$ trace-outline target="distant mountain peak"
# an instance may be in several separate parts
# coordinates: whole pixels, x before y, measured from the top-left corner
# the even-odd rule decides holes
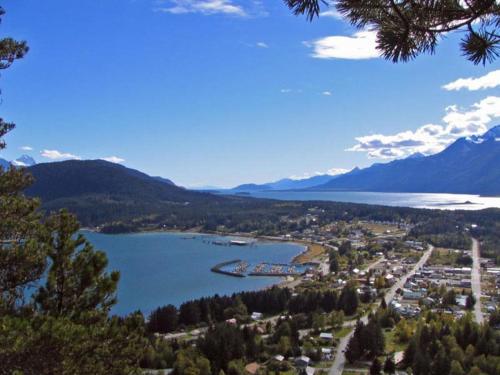
[[[486,140],[495,139],[493,140],[498,140],[500,137],[500,125],[497,125],[488,130],[487,132],[483,134],[482,138]]]
[[[353,173],[349,173],[316,188],[320,190],[329,190],[395,192],[438,193],[450,193],[500,195],[500,143],[500,126],[495,126],[483,134],[459,138],[439,153],[423,157],[422,155],[414,154],[404,159],[399,159],[383,164],[379,163]]]
[[[474,135],[459,139],[460,140],[465,139],[467,142],[475,144],[480,144],[484,142],[491,141],[496,141],[500,140],[500,125],[498,125],[493,127],[483,134],[481,135]]]
[[[407,159],[417,159],[425,157],[425,155],[419,152],[415,152],[417,153],[414,153],[407,157]]]
[[[11,162],[12,164],[13,165],[17,167],[29,167],[33,166],[37,164],[34,158],[28,155],[24,154],[15,160]]]

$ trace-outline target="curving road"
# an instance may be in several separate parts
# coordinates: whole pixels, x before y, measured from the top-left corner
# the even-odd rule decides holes
[[[477,239],[472,238],[472,255],[473,261],[471,277],[471,286],[473,294],[476,300],[474,307],[474,315],[477,323],[482,324],[484,320],[484,317],[482,312],[481,293],[481,283],[480,262],[480,258],[479,243]]]
[[[408,278],[412,276],[426,263],[430,256],[434,248],[430,244],[428,249],[414,266],[410,272],[409,272],[393,285],[386,294],[385,297],[386,302],[389,303],[395,296],[396,292],[399,288],[403,288]],[[354,333],[353,329],[349,334],[340,340],[335,357],[334,361],[329,371],[329,375],[341,375],[345,366],[346,359],[344,354],[350,339]],[[360,319],[364,324],[368,323],[368,312]]]

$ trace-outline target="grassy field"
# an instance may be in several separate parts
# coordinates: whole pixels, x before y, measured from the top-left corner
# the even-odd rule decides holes
[[[345,370],[342,373],[342,375],[364,375],[368,372],[361,371]]]
[[[429,259],[428,264],[430,265],[453,266],[457,266],[457,260],[461,257],[461,252],[453,249],[441,248],[436,248]]]
[[[351,327],[343,327],[339,329],[336,329],[334,332],[334,337],[338,338],[342,338],[346,336],[350,333],[353,328]]]
[[[317,258],[326,253],[326,251],[324,247],[320,245],[316,244],[309,244],[308,247],[307,251],[302,254],[301,254],[294,259],[295,262],[300,263],[304,263],[312,261]]]
[[[378,235],[388,233],[395,235],[401,234],[405,234],[405,231],[397,227],[398,226],[380,224],[372,223],[362,223],[363,228],[364,227],[373,233],[373,234]]]

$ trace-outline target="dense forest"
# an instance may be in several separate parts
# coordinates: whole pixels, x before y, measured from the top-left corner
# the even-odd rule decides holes
[[[310,314],[319,311],[329,313],[335,310],[342,311],[347,315],[354,314],[359,304],[358,296],[354,285],[347,284],[342,290],[340,296],[335,290],[317,291],[307,291],[293,296],[289,289],[285,288],[274,287],[260,291],[236,293],[230,296],[213,296],[185,302],[178,309],[172,305],[157,308],[149,315],[147,327],[149,332],[168,333],[188,326],[207,325],[223,322],[229,319],[235,318],[240,321],[248,321],[248,316],[253,312],[258,312],[271,316],[286,312],[294,314]]]
[[[411,368],[414,375],[438,374],[442,375],[479,374],[496,375],[500,373],[500,334],[492,328],[489,323],[480,326],[472,320],[471,314],[457,320],[429,312],[426,317],[420,320],[414,333],[409,342],[404,354],[404,358],[402,366]]]

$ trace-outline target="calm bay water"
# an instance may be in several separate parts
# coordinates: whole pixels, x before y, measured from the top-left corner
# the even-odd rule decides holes
[[[476,210],[493,207],[500,208],[500,197],[483,197],[478,195],[458,194],[415,193],[388,193],[374,192],[324,191],[313,191],[309,192],[295,191],[266,191],[252,193],[251,196],[262,198],[266,198],[284,200],[315,200],[373,204],[379,205],[409,207],[418,208],[461,210]]]
[[[116,235],[107,235],[91,232],[85,232],[85,236],[97,249],[105,251],[109,259],[109,269],[121,271],[121,278],[118,291],[118,304],[113,308],[113,313],[122,315],[139,309],[146,313],[159,306],[170,304],[178,305],[185,301],[195,298],[212,295],[217,293],[221,295],[247,290],[255,290],[278,283],[282,279],[275,277],[254,277],[238,278],[214,273],[209,270],[215,264],[236,259],[245,260],[250,263],[257,263],[262,261],[276,263],[286,263],[305,249],[301,245],[286,243],[256,242],[251,246],[222,246],[211,244],[212,241],[229,241],[228,237],[174,233],[147,233]]]
[[[159,306],[170,304],[178,305],[190,299],[217,294],[223,295],[246,290],[256,290],[280,282],[280,278],[272,277],[253,277],[239,278],[217,274],[209,271],[215,264],[236,259],[244,260],[251,264],[262,262],[277,263],[287,263],[304,249],[301,245],[286,243],[255,242],[253,246],[219,246],[212,243],[214,241],[228,242],[231,238],[197,234],[173,233],[147,233],[116,235],[107,235],[91,232],[85,232],[86,236],[96,248],[106,252],[109,259],[109,268],[121,271],[121,279],[118,292],[118,303],[113,312],[117,314],[125,314],[139,309],[146,313]],[[500,207],[500,197],[483,197],[475,195],[449,194],[350,192],[324,192],[270,191],[253,193],[254,197],[288,200],[320,200],[422,208],[445,209],[481,209],[491,207]]]

